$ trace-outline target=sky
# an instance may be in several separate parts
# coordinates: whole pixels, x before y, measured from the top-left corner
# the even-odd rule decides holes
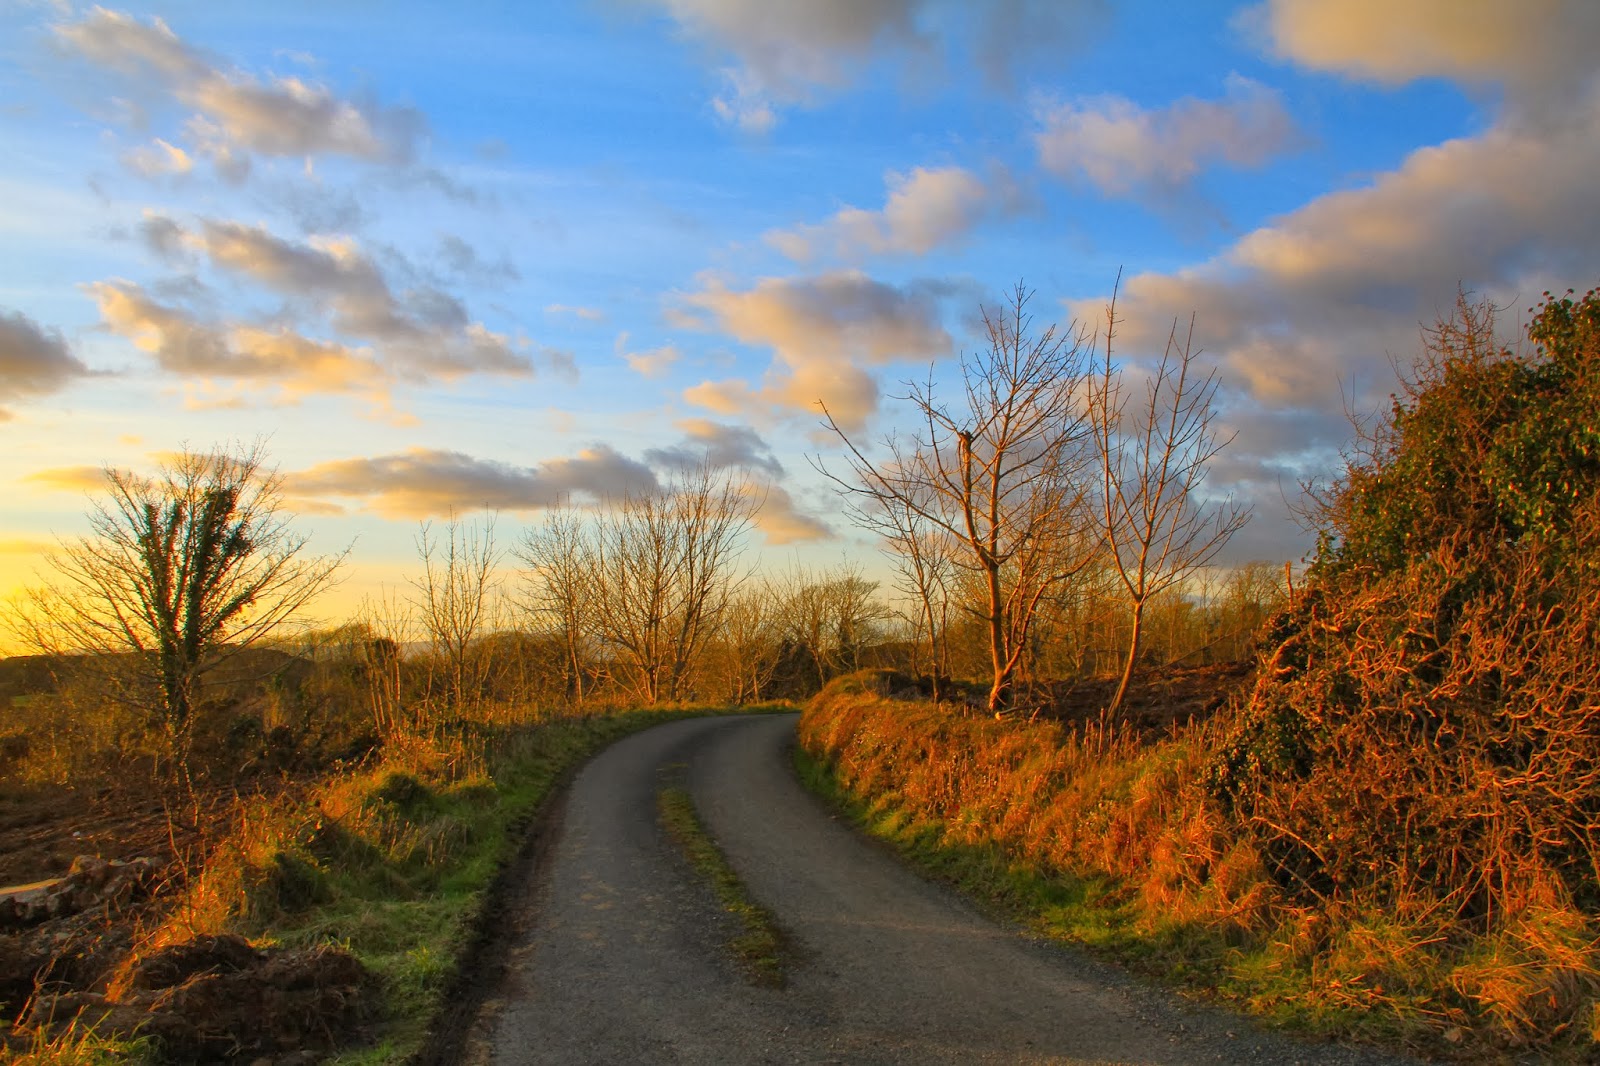
[[[1600,4],[1587,0],[1278,0],[1241,4],[1139,0],[577,0],[567,3],[162,3],[130,9],[0,0],[0,598],[32,583],[51,544],[87,531],[85,513],[106,466],[149,473],[172,452],[263,441],[311,551],[353,549],[331,615],[413,572],[419,522],[495,514],[502,544],[564,499],[583,504],[659,486],[702,459],[770,485],[749,549],[766,566],[872,557],[815,465],[843,472],[839,447],[820,427],[819,400],[863,447],[906,426],[905,381],[952,382],[961,355],[982,346],[981,312],[1024,284],[1036,324],[1098,326],[1120,276],[1118,359],[1147,363],[1180,321],[1219,375],[1218,424],[1232,438],[1206,485],[1255,509],[1226,559],[1299,560],[1310,544],[1291,516],[1303,481],[1336,470],[1352,414],[1382,410],[1427,328],[1466,291],[1493,300],[1511,337],[1543,290],[1589,289],[1600,275]]]

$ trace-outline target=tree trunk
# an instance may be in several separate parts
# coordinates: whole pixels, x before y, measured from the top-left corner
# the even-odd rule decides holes
[[[1119,710],[1126,696],[1136,665],[1142,638],[1142,618],[1144,603],[1142,599],[1134,604],[1131,635],[1127,655],[1119,685],[1114,696],[1107,709],[1107,713],[1114,713]]]
[[[992,684],[987,703],[987,710],[992,714],[1003,714],[1010,704],[1010,680],[1011,674],[1009,648],[1007,640],[1003,593],[998,566],[987,567],[987,579],[990,604],[989,622],[992,675]]]

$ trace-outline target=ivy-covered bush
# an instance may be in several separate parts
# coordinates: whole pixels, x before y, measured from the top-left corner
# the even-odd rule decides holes
[[[1591,915],[1600,903],[1600,293],[1546,297],[1515,347],[1496,342],[1492,307],[1463,302],[1453,320],[1438,325],[1385,420],[1367,428],[1341,479],[1321,499],[1321,538],[1308,583],[1269,628],[1255,691],[1234,717],[1208,777],[1213,793],[1256,839],[1268,866],[1286,890],[1327,901],[1355,901],[1494,927],[1531,908],[1576,908]]]

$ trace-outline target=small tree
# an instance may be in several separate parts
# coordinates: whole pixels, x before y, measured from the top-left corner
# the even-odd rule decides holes
[[[588,586],[595,630],[642,702],[652,704],[686,698],[694,667],[709,640],[715,635],[743,577],[737,567],[742,538],[762,500],[744,482],[702,465],[677,484],[657,492],[625,497],[595,519]]]
[[[455,710],[478,698],[489,663],[487,656],[479,654],[473,641],[496,629],[499,620],[498,569],[501,554],[495,543],[495,520],[492,516],[480,526],[463,524],[457,517],[450,516],[442,539],[435,535],[431,523],[422,523],[417,536],[417,552],[423,564],[423,576],[413,581],[420,622],[445,670],[445,702]]]
[[[816,574],[801,566],[791,570],[773,596],[778,612],[778,627],[784,641],[792,648],[802,648],[811,661],[818,691],[832,678],[859,668],[861,647],[873,638],[875,628],[888,614],[876,597],[877,583],[865,579],[856,565],[845,563]]]
[[[1208,464],[1228,442],[1214,431],[1214,402],[1218,384],[1215,372],[1198,373],[1192,344],[1193,322],[1181,343],[1174,325],[1160,360],[1146,382],[1144,401],[1130,413],[1122,371],[1111,360],[1116,323],[1114,301],[1109,309],[1103,359],[1090,388],[1089,419],[1099,460],[1099,515],[1111,565],[1125,593],[1130,615],[1130,633],[1120,682],[1107,710],[1119,709],[1135,672],[1143,638],[1146,607],[1156,598],[1179,587],[1195,571],[1210,564],[1232,536],[1250,520],[1250,511],[1228,500],[1208,505],[1199,495]]]
[[[922,424],[908,444],[887,439],[888,462],[870,462],[823,407],[827,425],[845,445],[853,477],[839,478],[823,470],[845,493],[855,517],[877,530],[900,528],[900,519],[871,517],[910,514],[910,523],[925,523],[929,533],[949,535],[960,547],[954,562],[975,579],[981,594],[969,609],[980,619],[987,634],[991,683],[987,706],[995,714],[1009,708],[1014,680],[1043,596],[1090,562],[1089,542],[1082,535],[1090,434],[1084,410],[1088,346],[1086,333],[1051,326],[1035,335],[1027,308],[1033,294],[1019,283],[1002,309],[982,309],[989,347],[960,361],[963,406],[953,410],[938,398],[932,379],[911,385],[907,398]]]
[[[56,576],[28,594],[13,627],[26,643],[45,653],[86,655],[85,665],[128,668],[106,670],[110,691],[142,708],[167,731],[177,768],[186,776],[190,743],[204,677],[229,658],[265,637],[331,584],[345,555],[306,556],[306,538],[292,533],[282,510],[279,475],[265,467],[260,444],[246,449],[180,453],[151,478],[106,468],[107,497],[89,511],[90,536],[61,547],[50,559]]]
[[[581,514],[569,508],[559,508],[548,512],[541,527],[526,531],[514,554],[528,567],[523,602],[524,611],[550,627],[563,646],[563,672],[567,698],[574,707],[582,704],[590,655],[589,648],[593,617],[590,581],[593,546]]]
[[[354,635],[357,642],[350,650],[351,659],[360,665],[374,727],[382,738],[392,738],[415,726],[415,706],[408,706],[403,681],[405,649],[416,636],[416,620],[414,603],[386,587],[378,595],[365,597],[358,608]]]

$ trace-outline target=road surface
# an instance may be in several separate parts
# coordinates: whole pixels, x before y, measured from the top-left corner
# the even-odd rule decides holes
[[[1067,948],[1038,942],[986,919],[946,889],[926,882],[839,821],[796,781],[790,760],[795,717],[766,715],[683,720],[635,734],[605,751],[577,774],[527,895],[508,911],[506,935],[515,938],[504,983],[476,1023],[472,1059],[504,1064],[537,1063],[1297,1063],[1342,1066],[1399,1062],[1376,1052],[1300,1042],[1256,1031],[1240,1018],[1186,1003]],[[794,949],[786,988],[763,988],[748,981],[725,948],[735,926],[656,821],[656,793],[666,783],[681,783],[754,899],[774,913]]]

